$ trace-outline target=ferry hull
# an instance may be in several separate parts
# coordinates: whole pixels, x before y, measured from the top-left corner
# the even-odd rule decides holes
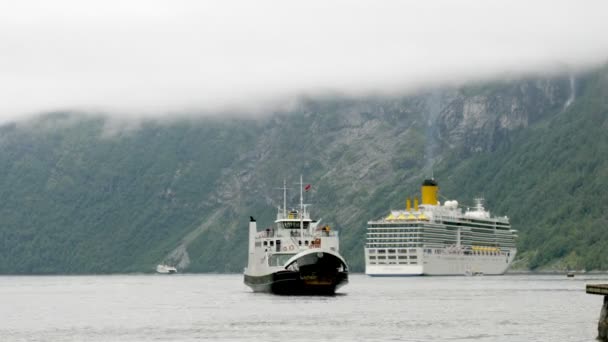
[[[255,292],[261,292],[272,293],[282,295],[333,295],[338,288],[344,285],[348,282],[348,274],[345,272],[337,272],[334,277],[314,278],[311,277],[305,278],[297,271],[280,271],[264,276],[251,276],[245,275],[245,284],[249,286]]]
[[[264,292],[285,295],[333,295],[337,289],[348,283],[348,272],[341,259],[329,253],[318,252],[302,256],[286,266],[286,269],[268,274],[258,276],[245,274],[243,282],[255,292]]]

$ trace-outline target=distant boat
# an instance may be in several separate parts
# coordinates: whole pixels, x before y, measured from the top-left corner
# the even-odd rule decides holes
[[[566,275],[570,278],[575,276],[573,271],[568,271]]]
[[[156,271],[157,273],[166,274],[170,274],[177,273],[177,269],[175,267],[163,264],[159,264],[158,266],[157,264]]]
[[[485,275],[482,273],[484,272],[472,271],[469,269],[467,269],[464,274],[466,276],[481,276]]]

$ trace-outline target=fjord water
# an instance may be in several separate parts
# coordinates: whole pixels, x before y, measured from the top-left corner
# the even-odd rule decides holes
[[[344,341],[432,341],[441,340],[464,341],[594,341],[596,334],[597,321],[603,297],[584,294],[585,283],[608,283],[607,275],[578,276],[573,279],[563,276],[514,275],[490,277],[443,277],[371,278],[355,274],[335,297],[292,297],[253,293],[242,284],[242,275],[170,275],[62,276],[0,276],[0,335],[2,341],[283,341],[339,340]]]

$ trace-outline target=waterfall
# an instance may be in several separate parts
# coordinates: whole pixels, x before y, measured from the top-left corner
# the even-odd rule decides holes
[[[426,125],[425,157],[426,164],[424,172],[426,177],[433,177],[433,167],[438,141],[435,140],[438,133],[438,128],[436,122],[441,110],[441,100],[442,94],[440,89],[435,89],[427,98],[426,107],[427,105],[428,115]]]
[[[569,79],[570,89],[570,93],[569,97],[564,105],[564,110],[568,108],[574,100],[576,95],[575,88],[575,80],[574,75],[571,74]]]

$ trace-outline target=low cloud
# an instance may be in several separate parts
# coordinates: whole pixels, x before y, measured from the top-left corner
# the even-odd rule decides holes
[[[605,63],[608,56],[608,1],[452,1],[375,1],[371,0],[311,1],[229,0],[225,1],[153,0],[113,1],[26,1],[4,1],[0,6],[0,123],[48,111],[63,110],[90,112],[109,112],[120,118],[181,116],[185,113],[204,115],[230,111],[260,113],[273,106],[288,104],[299,96],[397,94],[440,84],[458,84],[468,81],[562,72],[572,72]]]

